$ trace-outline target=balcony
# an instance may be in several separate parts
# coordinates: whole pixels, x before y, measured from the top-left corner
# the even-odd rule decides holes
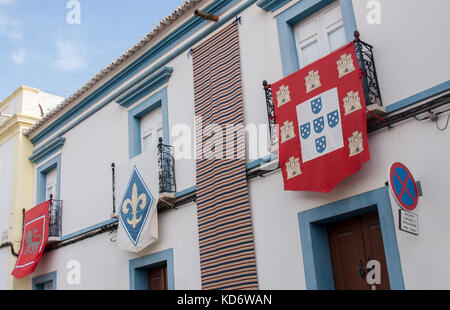
[[[373,46],[360,40],[359,37],[359,32],[355,31],[355,40],[354,42],[359,64],[361,69],[363,73],[362,80],[365,99],[368,109],[376,107],[381,107],[382,105],[381,95],[378,81],[373,52]]]
[[[359,65],[361,70],[363,88],[366,105],[368,113],[368,119],[370,123],[371,118],[376,117],[385,113],[385,109],[383,108],[381,96],[373,52],[373,46],[360,40],[360,36],[358,31],[354,31],[355,38],[354,43]],[[272,153],[277,153],[278,137],[272,90],[271,86],[267,81],[263,81],[263,86],[265,94],[269,128],[269,134],[271,146],[269,151]]]
[[[175,170],[175,164],[174,157],[173,152],[174,154],[173,146],[167,145],[162,143],[162,138],[159,138],[158,149],[158,156],[159,178],[159,193],[176,193]]]
[[[159,138],[158,149],[158,157],[159,179],[159,196],[158,209],[162,209],[173,208],[175,203],[176,184],[175,177],[175,168],[174,151],[173,146],[167,145],[163,143],[162,138]]]
[[[62,236],[62,213],[63,201],[61,200],[57,200],[51,199],[50,203],[49,214],[49,226],[48,241],[50,242],[59,241]]]

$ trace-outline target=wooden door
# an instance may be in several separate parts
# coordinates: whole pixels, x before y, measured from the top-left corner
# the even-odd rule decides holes
[[[366,265],[369,260],[379,260],[381,268],[381,284],[376,286],[376,289],[390,289],[385,257],[384,248],[379,220],[377,212],[368,214],[352,218],[332,224],[327,227],[335,287],[338,290],[367,290],[371,289],[366,279],[367,272]]]
[[[166,290],[168,289],[167,284],[167,268],[166,266],[162,266],[160,267],[156,267],[148,270],[148,289],[151,290]]]

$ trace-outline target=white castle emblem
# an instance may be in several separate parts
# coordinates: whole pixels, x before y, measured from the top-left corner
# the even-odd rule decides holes
[[[281,143],[283,143],[295,137],[296,136],[295,133],[294,129],[293,122],[285,121],[283,126],[281,128]]]
[[[353,136],[348,138],[349,143],[350,155],[350,156],[354,156],[359,154],[364,151],[363,145],[362,134],[361,132],[355,131],[354,133],[353,131]]]
[[[291,157],[289,161],[284,165],[286,165],[287,179],[290,179],[302,174],[300,167],[299,158]]]
[[[277,94],[278,107],[280,107],[286,103],[290,102],[291,101],[289,89],[289,86],[286,86],[282,85],[276,94]]]
[[[344,99],[343,98],[344,103],[345,115],[348,115],[355,111],[362,109],[361,103],[360,101],[359,92],[356,92],[350,91]]]
[[[306,83],[306,92],[308,93],[315,89],[319,88],[321,85],[319,73],[319,71],[315,71],[313,70],[311,71],[310,71],[308,76],[305,77]]]
[[[337,62],[337,66],[339,74],[339,78],[340,78],[351,72],[355,70],[355,68],[353,62],[352,55],[350,54],[343,54]]]

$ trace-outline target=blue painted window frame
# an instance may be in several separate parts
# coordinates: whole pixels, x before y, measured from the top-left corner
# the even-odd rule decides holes
[[[61,199],[60,192],[61,158],[61,153],[48,161],[37,169],[37,204],[44,202],[46,199],[46,177],[48,172],[55,168],[57,169],[57,176],[56,197],[53,199]]]
[[[329,290],[334,289],[334,283],[329,246],[328,235],[326,227],[327,224],[363,214],[378,211],[390,283],[391,290],[404,290],[404,283],[396,235],[396,229],[394,223],[388,188],[384,187],[319,207],[298,213],[298,217],[302,252],[307,290],[322,289]]]
[[[168,249],[163,251],[155,253],[145,256],[133,259],[129,261],[129,270],[130,290],[148,290],[148,271],[149,269],[165,265],[167,266],[167,274],[168,290],[175,290],[174,275],[174,268],[173,253],[173,249]]]
[[[154,110],[159,107],[162,107],[163,136],[163,141],[165,144],[169,144],[169,130],[168,109],[167,88],[164,88],[158,92],[135,107],[131,109],[128,113],[129,147],[129,158],[131,159],[140,154],[141,154],[141,119],[146,115]]]
[[[52,283],[52,290],[56,290],[57,284],[57,273],[58,272],[54,271],[52,272],[35,277],[32,278],[32,290],[44,290],[44,285],[50,282]]]
[[[300,68],[293,27],[294,25],[335,1],[339,1],[343,20],[346,37],[348,42],[354,40],[354,31],[357,30],[355,17],[352,2],[351,0],[302,0],[279,14],[276,18],[278,31],[283,73],[285,77],[299,70]]]

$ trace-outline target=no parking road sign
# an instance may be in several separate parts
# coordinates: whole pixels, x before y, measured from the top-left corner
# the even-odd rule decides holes
[[[417,206],[419,193],[417,187],[416,182],[414,178],[408,168],[402,163],[397,162],[392,164],[389,171],[389,185],[392,191],[394,197],[397,202],[404,210],[409,211],[413,211]]]

